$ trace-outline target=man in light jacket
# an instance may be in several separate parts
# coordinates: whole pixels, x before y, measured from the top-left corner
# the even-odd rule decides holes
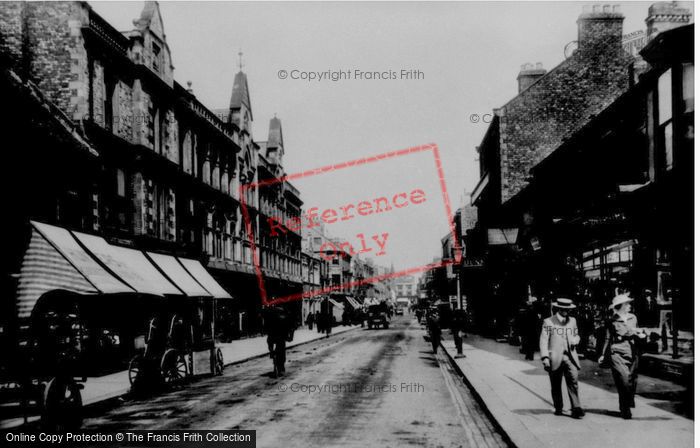
[[[578,330],[575,318],[569,316],[569,311],[576,307],[570,299],[558,298],[553,305],[555,314],[544,320],[539,342],[541,357],[545,370],[549,373],[553,403],[555,408],[555,415],[563,415],[563,402],[561,384],[563,375],[565,380],[571,404],[571,417],[581,419],[585,414],[581,407],[578,394],[578,370],[581,368],[576,350],[576,346],[579,342]]]

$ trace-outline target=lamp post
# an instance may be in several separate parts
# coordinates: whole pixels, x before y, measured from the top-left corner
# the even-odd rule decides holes
[[[465,247],[461,246],[451,248],[452,256],[455,261],[456,283],[457,309],[464,309],[462,301],[461,290],[461,267],[464,254],[464,248]],[[460,254],[458,258],[454,258],[456,254]]]

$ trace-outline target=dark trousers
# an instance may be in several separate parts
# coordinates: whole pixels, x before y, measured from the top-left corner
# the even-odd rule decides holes
[[[611,362],[611,371],[618,393],[620,411],[624,414],[630,413],[630,409],[636,406],[634,397],[636,392],[638,357],[631,358],[617,353],[612,353],[610,358]]]
[[[286,361],[286,339],[274,339],[272,340],[268,340],[268,347],[270,350],[271,354],[274,358],[274,362],[278,367],[281,373],[285,371],[284,365]]]
[[[440,332],[436,331],[432,331],[430,337],[431,335],[431,341],[433,352],[436,353],[440,344],[441,336]]]
[[[453,331],[453,335],[454,341],[457,351],[458,354],[461,355],[463,354],[463,342],[461,334],[459,330],[455,330],[457,331]]]
[[[533,360],[535,352],[538,350],[539,335],[527,334],[523,338],[522,344],[523,348],[523,352],[526,360]]]
[[[560,411],[563,409],[562,387],[561,388],[562,377],[564,377],[572,409],[581,408],[578,393],[578,369],[568,357],[564,356],[561,364],[557,370],[549,371],[552,397],[555,410]]]

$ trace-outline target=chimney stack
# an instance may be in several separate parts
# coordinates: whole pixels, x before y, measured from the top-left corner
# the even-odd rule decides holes
[[[521,65],[521,69],[517,77],[518,85],[518,93],[519,93],[528,88],[543,76],[547,71],[543,68],[543,64],[539,62],[534,65],[532,63],[528,63]]]
[[[578,50],[584,50],[591,48],[600,48],[604,47],[613,48],[620,48],[622,44],[622,28],[624,16],[620,11],[619,5],[605,4],[594,4],[585,6],[582,13],[577,20],[578,26]]]
[[[649,40],[653,39],[656,35],[667,30],[685,25],[689,23],[691,18],[691,13],[690,9],[682,7],[675,1],[671,2],[666,2],[654,3],[649,9],[648,17],[646,18],[647,30],[647,36]]]

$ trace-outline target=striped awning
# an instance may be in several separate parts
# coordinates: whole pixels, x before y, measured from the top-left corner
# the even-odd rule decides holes
[[[220,285],[209,273],[199,261],[185,258],[178,258],[179,260],[190,275],[203,287],[208,291],[210,296],[220,299],[232,299],[231,295],[225,290]]]
[[[190,274],[175,257],[169,255],[147,252],[147,255],[176,286],[188,296],[193,297],[212,297],[212,294],[200,285]]]
[[[172,282],[162,275],[141,251],[118,246],[111,245],[101,237],[77,232],[73,232],[76,238],[111,271],[136,291],[140,293],[163,296],[168,295],[183,295],[182,291],[175,286]]]
[[[338,302],[332,299],[327,300],[334,306],[340,309],[344,309],[343,305],[342,305]]]
[[[32,231],[29,245],[21,265],[17,291],[17,309],[19,318],[26,318],[30,316],[37,302],[43,294],[55,290],[62,290],[80,294],[87,294],[133,292],[133,290],[115,278],[105,270],[83,250],[68,230],[50,225],[31,221]]]

